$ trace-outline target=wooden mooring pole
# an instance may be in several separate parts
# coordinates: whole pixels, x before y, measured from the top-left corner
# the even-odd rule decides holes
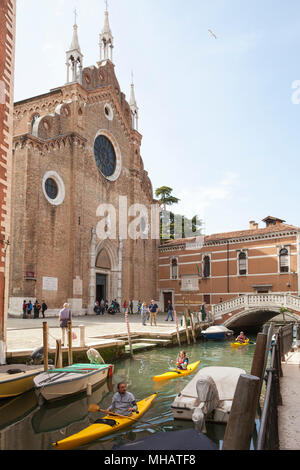
[[[179,335],[178,323],[178,319],[176,310],[174,310],[175,323],[176,327],[176,331],[177,335],[178,344],[181,348],[180,333]]]
[[[43,322],[43,341],[44,359],[44,371],[47,372],[48,370],[48,324],[47,322]]]
[[[68,322],[68,358],[68,364],[70,367],[73,363],[72,343],[72,322]]]
[[[187,314],[187,312],[185,300],[184,298],[184,313],[183,311],[184,316],[186,332],[186,334],[188,345],[190,345],[190,339],[188,327]]]
[[[63,367],[62,354],[62,344],[61,340],[56,340],[56,347],[55,364],[55,368],[61,368]]]
[[[252,362],[251,375],[259,377],[261,381],[263,379],[264,367],[266,349],[267,339],[267,334],[261,333],[260,332],[257,336],[255,350]]]
[[[134,357],[132,344],[131,337],[130,327],[128,315],[128,311],[129,310],[125,309],[125,319],[127,327],[128,336],[128,340],[130,351],[130,355],[132,358]]]
[[[192,335],[194,344],[196,344],[196,338],[195,329],[193,313],[189,312],[191,311],[189,309],[188,312],[190,320],[192,331]]]
[[[259,377],[250,375],[242,374],[239,379],[236,389],[225,433],[222,450],[250,450],[252,435],[254,430],[260,382]]]

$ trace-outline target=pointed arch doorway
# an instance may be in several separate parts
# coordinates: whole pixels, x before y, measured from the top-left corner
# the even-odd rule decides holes
[[[101,299],[105,301],[109,299],[110,295],[109,289],[111,272],[111,261],[109,256],[105,248],[104,248],[99,251],[96,261],[95,272],[96,270],[96,301],[101,302]]]

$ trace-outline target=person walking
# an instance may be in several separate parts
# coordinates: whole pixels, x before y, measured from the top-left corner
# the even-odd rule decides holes
[[[150,316],[150,324],[152,327],[152,322],[154,322],[154,325],[157,326],[157,317],[158,305],[156,304],[154,300],[152,300],[149,306]]]
[[[123,312],[125,315],[125,313],[127,309],[127,301],[125,300],[123,304]]]
[[[134,306],[133,305],[133,300],[131,300],[130,303],[129,307],[131,315],[132,314],[134,313],[133,310]]]
[[[72,319],[72,314],[68,303],[65,303],[59,313],[59,322],[62,333],[62,346],[64,346],[65,339],[65,335],[68,325],[69,321],[70,323]]]
[[[33,306],[34,315],[34,319],[35,319],[39,317],[38,305],[38,302],[37,299]]]
[[[100,315],[101,314],[101,310],[100,306],[99,301],[96,301],[95,303],[94,310],[95,314],[96,312],[96,316]]]
[[[148,310],[146,302],[145,302],[143,303],[142,304],[141,309],[142,323],[145,327],[146,326],[147,312]]]
[[[168,300],[168,304],[167,311],[168,312],[167,317],[165,321],[168,321],[169,317],[171,317],[171,321],[174,321],[173,314],[173,309],[174,311],[172,304],[170,300]]]
[[[138,314],[140,314],[141,313],[142,303],[139,299],[137,306],[138,310]]]
[[[104,299],[101,299],[100,304],[100,311],[103,316],[105,312],[105,303]]]
[[[45,317],[45,313],[48,308],[47,303],[46,305],[45,300],[43,300],[42,303],[41,309],[42,311],[42,315],[44,319]]]
[[[23,305],[23,319],[26,319],[27,317],[27,305],[26,300],[24,300]]]

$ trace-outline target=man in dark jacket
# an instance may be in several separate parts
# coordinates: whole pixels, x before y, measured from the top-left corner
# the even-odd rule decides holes
[[[48,308],[44,300],[43,299],[42,306],[42,315],[44,319],[45,317],[45,312]]]

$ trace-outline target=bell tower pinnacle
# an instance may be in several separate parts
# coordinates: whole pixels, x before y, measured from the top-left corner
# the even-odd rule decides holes
[[[100,34],[100,44],[99,42],[100,50],[100,62],[103,61],[109,60],[113,63],[113,57],[114,39],[109,25],[108,2],[109,1],[105,0],[106,6],[104,24],[104,26],[101,33]]]
[[[133,74],[132,72],[132,77],[131,90],[130,99],[129,103],[132,115],[132,119],[133,127],[137,132],[138,130],[138,125],[139,113],[139,109],[136,102],[134,87]]]
[[[73,35],[72,42],[70,48],[66,53],[67,78],[67,83],[77,82],[82,84],[83,55],[81,51],[79,43],[77,29],[78,31],[77,20],[77,10],[74,11],[75,16],[75,20],[73,28]],[[70,67],[71,69],[71,76],[70,78]]]

